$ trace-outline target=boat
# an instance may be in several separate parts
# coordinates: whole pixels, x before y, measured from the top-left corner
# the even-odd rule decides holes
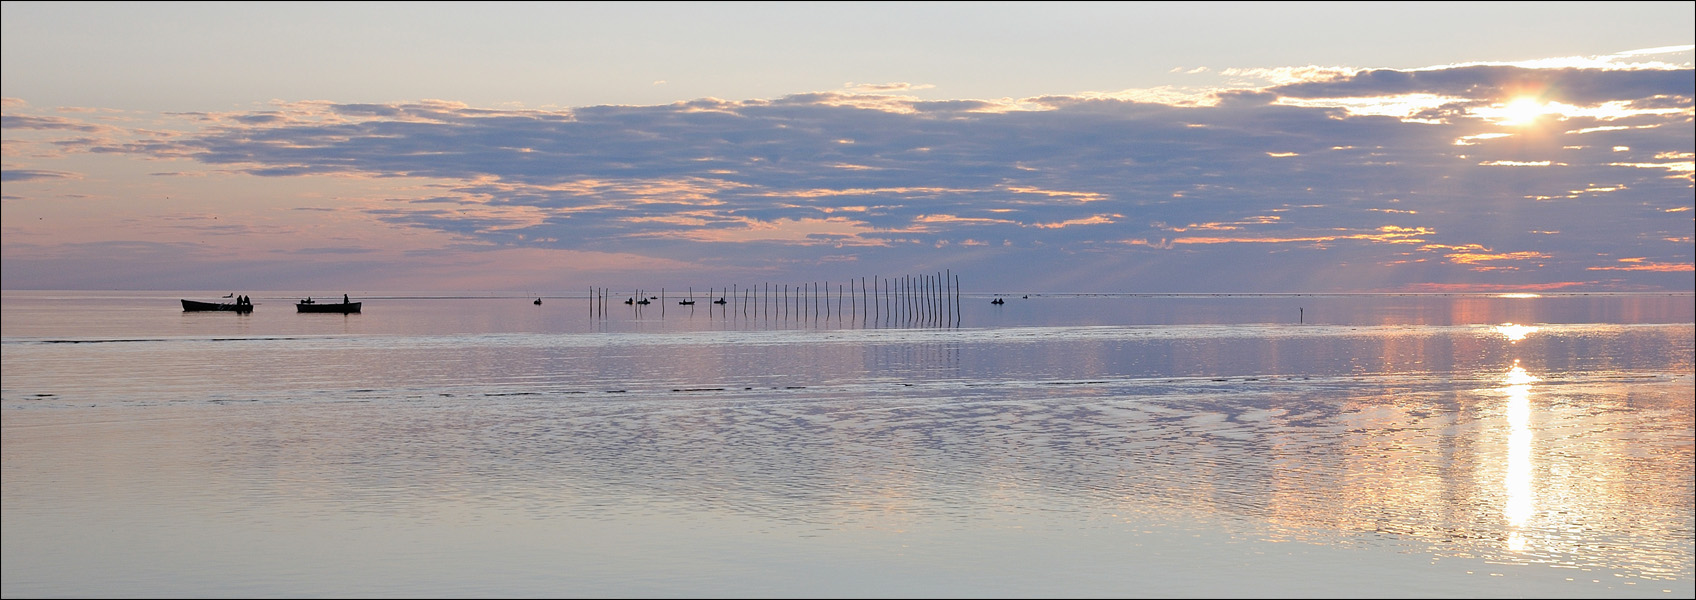
[[[184,312],[213,311],[220,311],[245,313],[253,311],[253,305],[248,303],[238,302],[225,303],[194,301],[195,300],[181,299]]]
[[[345,301],[341,303],[314,303],[310,298],[296,303],[298,313],[340,313],[344,314],[361,312],[362,302],[351,302]]]

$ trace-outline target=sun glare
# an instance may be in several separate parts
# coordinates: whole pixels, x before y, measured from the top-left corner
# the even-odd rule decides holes
[[[1539,378],[1529,374],[1524,368],[1519,365],[1519,361],[1516,359],[1513,366],[1504,376],[1504,383],[1510,386],[1516,386],[1527,385],[1541,380]]]
[[[1492,328],[1498,333],[1504,336],[1511,342],[1516,342],[1524,339],[1529,335],[1538,331],[1540,328],[1533,326],[1519,325],[1512,323],[1505,323]]]

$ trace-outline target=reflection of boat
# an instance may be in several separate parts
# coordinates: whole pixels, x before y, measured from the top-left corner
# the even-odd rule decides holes
[[[296,303],[297,311],[301,313],[360,313],[362,302],[322,303],[315,303],[309,299]]]
[[[203,302],[184,299],[181,301],[184,311],[216,311],[239,312],[250,312],[254,309],[252,304],[236,302],[232,303],[225,303]]]

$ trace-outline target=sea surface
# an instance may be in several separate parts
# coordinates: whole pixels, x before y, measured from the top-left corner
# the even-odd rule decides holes
[[[252,292],[252,314],[183,312],[178,299],[216,300],[226,292],[3,292],[1,409],[4,597],[1427,597],[1696,598],[1696,393],[1692,294],[1167,295],[985,294],[883,300],[824,292],[785,299],[736,290],[723,306],[692,289],[697,305],[679,305],[675,292],[644,306],[600,297],[505,294],[352,293],[360,314],[298,314],[291,304],[308,292]]]

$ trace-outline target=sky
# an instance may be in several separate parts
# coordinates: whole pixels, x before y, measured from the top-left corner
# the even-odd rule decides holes
[[[969,293],[1326,293],[1687,292],[1695,290],[1696,2],[470,3],[4,2],[0,7],[0,97],[4,137],[0,187],[0,289],[583,293],[592,288],[682,289],[947,273]]]

